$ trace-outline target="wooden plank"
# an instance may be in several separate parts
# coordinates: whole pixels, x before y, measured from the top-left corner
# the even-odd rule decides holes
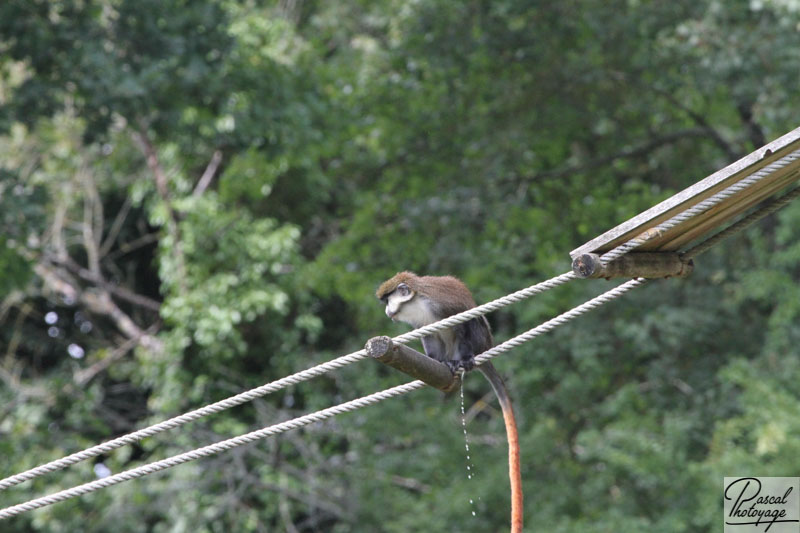
[[[744,211],[762,202],[785,188],[792,183],[800,181],[800,164],[794,168],[790,168],[781,176],[773,181],[767,186],[752,194],[746,194],[750,191],[746,191],[732,198],[733,202],[729,205],[724,203],[699,217],[699,222],[683,233],[668,241],[665,239],[659,250],[668,250],[675,251],[683,248],[691,242],[715,230],[720,229],[725,223]],[[775,174],[782,173],[782,169]]]
[[[401,344],[395,344],[389,336],[381,336],[369,339],[365,345],[365,349],[368,355],[385,364],[423,381],[429,385],[448,393],[455,388],[461,381],[459,376],[454,374],[447,365],[411,348]]]
[[[759,170],[767,165],[800,148],[800,127],[790,132],[678,193],[570,252],[572,259],[586,253],[604,253],[638,235],[642,232],[663,222]],[[666,232],[658,238],[641,247],[639,251],[676,251],[689,242],[721,226],[730,219],[791,184],[800,180],[800,160],[773,173],[748,189],[724,201],[712,209]]]
[[[800,177],[797,174],[800,169],[799,164],[796,168],[788,166],[775,172],[770,176],[703,213],[666,232],[659,238],[640,247],[641,251],[676,251],[689,242],[719,227],[732,218],[776,193]]]
[[[595,278],[637,278],[656,279],[661,278],[684,277],[690,275],[693,270],[693,263],[691,259],[685,260],[677,252],[645,252],[633,251],[605,264],[604,265],[599,254],[584,254],[575,258],[572,264],[573,273],[578,277],[586,279]]]

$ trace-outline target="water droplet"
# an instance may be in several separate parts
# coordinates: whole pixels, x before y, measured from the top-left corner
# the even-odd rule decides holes
[[[466,426],[465,403],[464,398],[463,375],[462,378],[460,390],[462,426],[465,440],[466,460],[467,464],[466,467],[468,480],[472,480],[474,473],[474,466],[471,461],[468,435]],[[471,515],[476,516],[475,504],[473,499],[469,499],[469,503],[472,508]]]
[[[80,346],[76,344],[70,344],[68,347],[68,352],[71,357],[75,359],[81,359],[84,357],[85,353],[84,349]]]
[[[101,479],[110,476],[112,472],[104,463],[98,463],[94,465],[94,471],[98,479]]]

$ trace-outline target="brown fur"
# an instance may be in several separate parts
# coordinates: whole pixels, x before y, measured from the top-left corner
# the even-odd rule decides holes
[[[376,293],[377,298],[382,299],[394,292],[401,283],[405,283],[412,291],[428,299],[436,308],[437,313],[442,319],[476,306],[475,302],[469,290],[464,283],[457,278],[450,276],[419,276],[409,271],[403,271],[381,284]]]
[[[381,300],[396,290],[401,283],[406,283],[412,291],[419,292],[420,285],[419,281],[420,277],[409,271],[404,271],[396,274],[396,275],[382,283],[376,291],[376,297]]]

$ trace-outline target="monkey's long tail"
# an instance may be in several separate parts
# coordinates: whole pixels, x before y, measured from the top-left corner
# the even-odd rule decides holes
[[[490,362],[486,362],[478,367],[490,383],[499,401],[502,411],[507,434],[509,461],[509,473],[511,492],[511,533],[522,533],[523,519],[523,497],[521,476],[519,442],[517,428],[511,400],[504,383],[502,379]]]

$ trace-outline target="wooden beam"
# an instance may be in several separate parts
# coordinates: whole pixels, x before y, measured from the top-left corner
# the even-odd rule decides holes
[[[380,336],[369,339],[364,348],[370,357],[420,380],[433,387],[446,392],[453,390],[460,381],[459,377],[453,374],[448,366],[426,355],[404,345],[394,343],[389,336]]]
[[[693,270],[693,261],[684,261],[678,253],[668,252],[653,253],[649,252],[633,252],[622,256],[604,266],[599,255],[591,253],[582,254],[574,259],[572,265],[573,271],[579,278],[646,278],[651,279],[677,277],[687,277]]]
[[[667,220],[681,212],[800,148],[800,128],[797,128],[700,181],[572,251],[570,255],[573,259],[587,253],[601,253],[606,252]],[[693,241],[720,228],[740,214],[800,180],[800,159],[776,171],[757,183],[722,202],[708,211],[686,221],[640,247],[639,252],[653,252],[678,251]]]

